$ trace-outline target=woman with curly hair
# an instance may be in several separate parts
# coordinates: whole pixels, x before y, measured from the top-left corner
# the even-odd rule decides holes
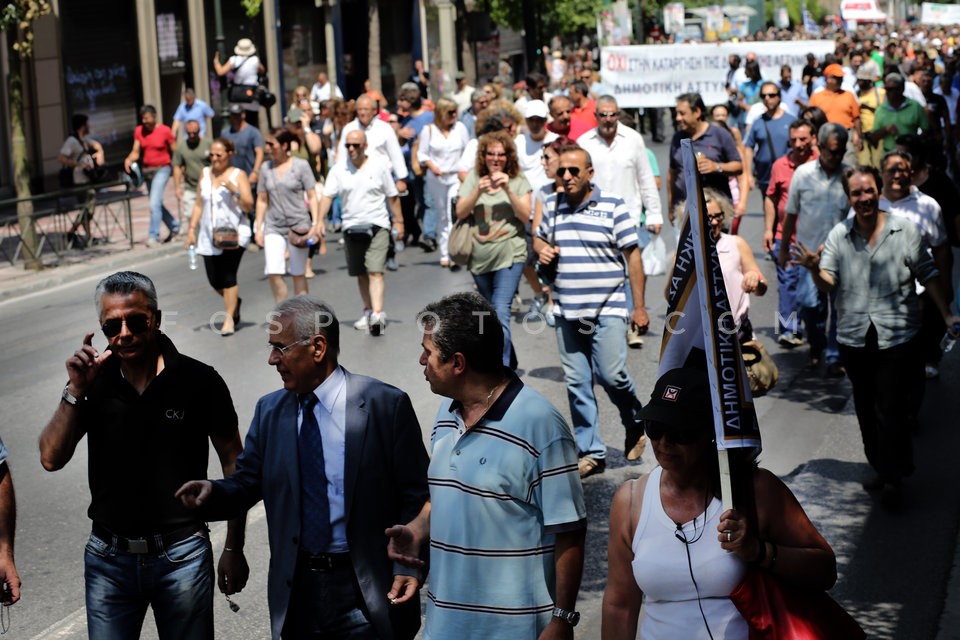
[[[483,135],[479,140],[475,166],[468,174],[460,188],[456,211],[458,221],[473,217],[473,246],[468,265],[480,294],[489,301],[494,308],[504,332],[503,364],[516,368],[516,359],[510,337],[510,305],[520,281],[527,254],[524,226],[529,220],[531,211],[531,186],[520,171],[516,150],[511,135],[504,130]]]

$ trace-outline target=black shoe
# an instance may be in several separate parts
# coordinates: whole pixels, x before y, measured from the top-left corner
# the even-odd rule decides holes
[[[179,235],[181,231],[180,227],[170,230],[169,234],[163,241],[164,244],[171,242],[173,239]]]
[[[242,298],[238,298],[236,307],[235,311],[233,315],[234,324],[239,326],[241,317],[240,311],[242,303]]]
[[[423,250],[425,252],[429,253],[437,250],[438,245],[435,239],[429,237],[420,239],[419,245]]]
[[[882,506],[891,511],[899,511],[903,508],[904,498],[901,483],[898,481],[885,484],[880,499]]]
[[[836,378],[843,377],[847,374],[844,366],[837,362],[827,364],[826,375],[829,377]]]

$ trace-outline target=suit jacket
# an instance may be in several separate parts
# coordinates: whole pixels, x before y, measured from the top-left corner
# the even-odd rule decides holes
[[[408,521],[417,515],[429,497],[427,478],[428,455],[423,444],[421,430],[409,398],[402,390],[372,378],[346,373],[345,476],[345,505],[348,544],[355,574],[374,627],[382,640],[409,640],[421,626],[419,597],[402,605],[390,606],[386,598],[395,573],[411,574],[387,559],[385,528]],[[300,484],[298,455],[297,394],[283,389],[260,398],[234,474],[226,479],[216,481],[204,515],[213,521],[236,517],[263,498],[271,553],[268,583],[268,600],[273,638],[279,638],[286,618],[294,578],[300,531]]]

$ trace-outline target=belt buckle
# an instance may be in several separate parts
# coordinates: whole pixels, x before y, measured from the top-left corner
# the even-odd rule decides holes
[[[135,554],[145,554],[149,553],[148,540],[140,538],[142,539],[127,539],[127,552]]]

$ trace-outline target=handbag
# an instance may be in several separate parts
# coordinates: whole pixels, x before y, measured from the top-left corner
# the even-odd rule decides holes
[[[450,260],[457,265],[464,266],[468,265],[473,246],[473,232],[475,224],[473,213],[464,218],[456,221],[450,234],[448,241],[448,249]]]
[[[205,168],[204,171],[210,181],[211,196],[209,200],[209,204],[211,213],[211,223],[213,227],[211,234],[211,241],[214,248],[222,250],[234,250],[239,248],[239,231],[235,225],[228,219],[218,222],[217,217],[217,212],[214,208],[213,203],[213,179],[212,172],[209,168]]]
[[[824,591],[793,585],[758,567],[750,566],[742,582],[729,594],[731,600],[748,624],[750,640],[861,640],[866,638],[866,634],[854,618],[850,615]]]
[[[740,350],[743,355],[743,364],[747,371],[747,377],[750,381],[750,393],[756,398],[764,395],[776,386],[780,376],[780,371],[767,350],[762,343],[755,340],[748,340],[740,345]]]
[[[559,263],[559,256],[557,255],[550,263],[546,264],[542,263],[538,260],[535,265],[535,270],[539,280],[542,285],[552,285],[555,281],[557,276]],[[555,247],[555,231],[557,220],[557,215],[561,194],[555,192],[554,210],[551,222],[551,227],[549,241],[551,247]]]
[[[306,248],[314,245],[319,242],[319,236],[315,233],[311,233],[312,225],[299,225],[288,228],[288,241],[292,246],[300,248]]]

